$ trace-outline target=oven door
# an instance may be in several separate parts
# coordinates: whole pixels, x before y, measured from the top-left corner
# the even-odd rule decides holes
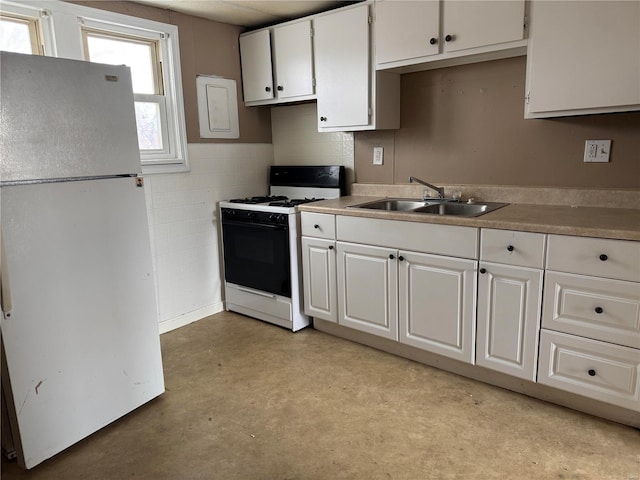
[[[291,298],[291,278],[290,267],[289,232],[288,225],[269,225],[247,222],[228,220],[222,220],[225,278],[227,282]]]

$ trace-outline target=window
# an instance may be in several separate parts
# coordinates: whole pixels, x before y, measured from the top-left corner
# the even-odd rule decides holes
[[[0,13],[0,50],[18,53],[29,54],[42,54],[38,23],[36,18],[18,16],[19,15],[11,15],[4,13]]]
[[[186,134],[182,93],[178,36],[178,30],[176,26],[55,0],[3,0],[0,4],[0,49],[25,53],[36,53],[87,61],[130,66],[131,70],[141,161],[143,173],[183,172],[188,170]]]
[[[139,144],[142,156],[154,158],[164,153],[169,143],[168,138],[165,102],[162,79],[162,64],[159,52],[160,46],[157,40],[136,37],[83,28],[83,35],[85,56],[89,61],[101,63],[129,66],[131,69]]]

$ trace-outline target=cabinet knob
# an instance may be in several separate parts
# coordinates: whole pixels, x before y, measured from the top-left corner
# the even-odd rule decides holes
[[[437,44],[437,38],[433,37],[431,38],[430,38],[429,42],[432,46],[433,45]]]
[[[445,41],[448,42],[450,42],[454,40],[456,38],[452,35],[446,35],[445,37]]]
[[[603,312],[603,308],[601,307],[597,307],[594,309],[596,314],[602,314]]]
[[[327,117],[321,116],[320,119],[320,121],[324,122],[327,121]]]
[[[606,261],[608,260],[608,256],[605,254],[601,254],[599,257],[600,260],[602,261]]]
[[[284,86],[278,85],[277,88],[278,91],[283,91],[284,88],[282,87]]]
[[[318,229],[321,227],[317,224],[314,224],[314,229]]]
[[[484,274],[488,271],[484,268],[482,268],[478,271],[482,274]]]
[[[509,245],[507,248],[507,249],[509,252],[513,252],[515,248],[514,247],[513,245]]]
[[[404,262],[404,258],[403,256],[399,256],[398,259],[398,260],[402,262],[403,260]]]
[[[271,87],[267,86],[266,88],[265,86],[265,91],[268,92],[270,92],[271,91]]]
[[[390,254],[389,257],[389,259],[393,260],[395,257],[393,254]]]
[[[593,369],[589,369],[588,372],[587,372],[589,376],[593,376],[592,377],[596,375],[596,371]]]
[[[328,248],[329,250],[333,250],[334,248],[333,244],[332,246],[331,244]]]

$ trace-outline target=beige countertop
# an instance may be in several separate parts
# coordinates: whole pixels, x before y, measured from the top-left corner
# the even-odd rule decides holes
[[[305,204],[298,207],[299,211],[396,220],[501,229],[534,232],[640,241],[640,209],[607,208],[595,207],[578,207],[555,205],[511,204],[499,209],[477,217],[442,216],[430,214],[407,212],[395,212],[348,208],[346,207],[384,198],[368,196],[347,196],[334,199]]]

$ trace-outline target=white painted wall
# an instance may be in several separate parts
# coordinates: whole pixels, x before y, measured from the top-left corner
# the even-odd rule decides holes
[[[144,178],[154,264],[156,273],[160,329],[162,333],[187,324],[223,310],[222,295],[222,274],[219,244],[220,230],[217,213],[218,201],[239,197],[266,194],[268,187],[268,168],[273,162],[273,148],[271,144],[189,144],[188,149],[191,169],[189,173],[177,174],[149,175]]]

